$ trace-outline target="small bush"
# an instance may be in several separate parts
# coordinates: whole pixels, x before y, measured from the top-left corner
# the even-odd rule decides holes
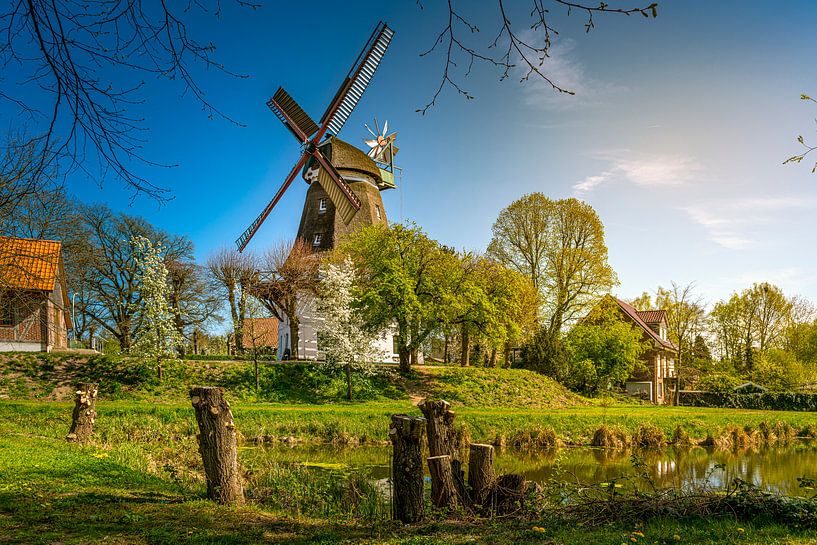
[[[633,443],[640,448],[655,449],[659,449],[665,445],[665,437],[660,428],[652,424],[641,424],[638,428],[633,436]]]
[[[508,443],[515,448],[532,448],[551,449],[559,447],[559,441],[555,431],[550,427],[538,427],[533,429],[521,430],[514,433],[508,438]]]
[[[671,441],[674,446],[679,447],[688,447],[694,445],[695,441],[691,438],[689,434],[683,427],[678,425],[673,432],[672,439]]]
[[[617,426],[610,426],[604,425],[596,431],[591,442],[591,446],[618,449],[623,449],[629,447],[631,443],[631,438],[629,433],[625,430]]]

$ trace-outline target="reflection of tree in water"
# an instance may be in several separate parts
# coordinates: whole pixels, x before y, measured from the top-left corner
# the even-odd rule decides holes
[[[591,483],[609,482],[636,473],[630,456],[635,453],[643,463],[643,467],[658,487],[681,487],[700,486],[706,483],[712,488],[723,488],[735,478],[739,478],[765,489],[791,495],[801,495],[797,477],[817,478],[817,445],[796,443],[757,450],[718,450],[711,447],[698,447],[652,451],[633,451],[580,447],[544,450],[534,449],[497,449],[496,473],[521,473],[529,479],[542,483],[553,479]],[[345,448],[329,445],[298,445],[293,448],[279,445],[269,448],[244,448],[241,452],[242,463],[250,470],[259,471],[274,463],[290,463],[305,464],[318,470],[330,470],[338,466],[353,469],[367,469],[375,478],[388,477],[391,452],[390,447],[374,446],[361,446]],[[726,469],[717,469],[718,464],[723,464]]]

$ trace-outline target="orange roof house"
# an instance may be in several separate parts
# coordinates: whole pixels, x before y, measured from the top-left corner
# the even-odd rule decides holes
[[[72,327],[61,242],[57,241],[6,237],[0,237],[0,351],[49,351],[55,348],[67,348],[67,333]]]
[[[640,311],[624,301],[607,294],[591,312],[600,306],[612,302],[619,312],[621,318],[636,327],[642,334],[642,339],[648,343],[651,348],[642,355],[643,363],[643,369],[636,371],[626,382],[627,391],[631,395],[642,396],[655,403],[665,403],[670,397],[670,385],[674,384],[676,375],[674,361],[677,355],[678,348],[668,339],[666,310],[652,310]]]

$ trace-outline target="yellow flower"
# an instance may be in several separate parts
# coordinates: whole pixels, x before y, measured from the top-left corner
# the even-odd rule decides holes
[[[633,531],[633,535],[641,537],[644,537],[644,535],[643,533],[639,531],[635,531],[634,533]]]
[[[630,541],[634,543],[638,542],[637,541],[637,538],[635,537],[630,537]]]
[[[681,540],[681,536],[679,534],[676,534],[672,536],[675,541],[679,541]]]
[[[92,456],[98,459],[101,459],[108,458],[110,454],[102,452],[104,453],[96,453],[92,454]]]
[[[745,532],[744,528],[740,527],[738,529],[737,527],[737,531],[740,533],[744,533]]]
[[[540,533],[544,533],[545,531],[545,529],[543,527],[533,526],[532,529],[535,532]]]

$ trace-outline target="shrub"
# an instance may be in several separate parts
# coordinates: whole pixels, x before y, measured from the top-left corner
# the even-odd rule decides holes
[[[551,449],[559,447],[559,440],[553,428],[549,427],[537,427],[532,429],[520,430],[511,435],[507,443],[516,448],[534,448]]]
[[[591,442],[591,446],[618,449],[627,448],[631,443],[631,438],[628,432],[622,428],[617,426],[610,426],[604,425],[596,431]]]
[[[680,404],[686,406],[701,407],[764,410],[809,411],[817,411],[817,394],[789,392],[773,392],[748,394],[717,392],[699,392],[681,391]]]
[[[652,424],[641,424],[638,428],[633,436],[633,443],[637,446],[642,448],[655,449],[663,447],[665,443],[665,437],[663,432],[656,426]]]
[[[703,375],[698,382],[697,388],[704,391],[711,392],[731,392],[743,382],[739,377],[729,374],[716,372]]]

